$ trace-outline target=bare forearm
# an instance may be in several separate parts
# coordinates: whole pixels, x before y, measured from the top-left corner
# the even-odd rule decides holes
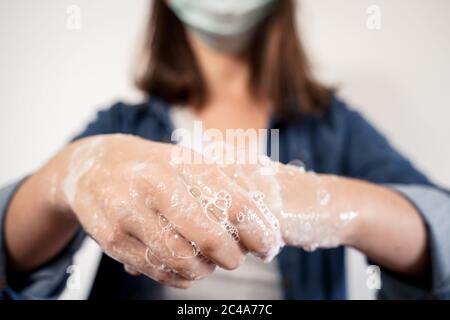
[[[260,166],[249,165],[244,167],[240,165],[229,166],[227,174],[240,184],[247,191],[257,191],[263,194],[265,201],[272,209],[279,221],[281,234],[286,245],[309,250],[320,248],[330,248],[342,245],[352,246],[366,254],[374,262],[393,271],[405,274],[418,274],[427,266],[428,260],[426,227],[415,207],[403,196],[385,187],[359,180],[329,175],[305,172],[304,168],[272,162],[267,168],[271,168],[263,174]],[[266,173],[274,171],[274,175]]]
[[[353,210],[359,214],[355,224],[348,230],[346,244],[352,246],[366,254],[371,260],[380,265],[399,273],[410,275],[419,274],[426,266],[428,261],[426,228],[419,214],[412,204],[401,195],[387,188],[361,181],[352,179],[323,177],[323,182],[329,185],[334,198],[335,211],[350,203]]]
[[[68,207],[64,206],[56,186],[59,182],[60,174],[63,170],[69,150],[65,150],[41,169],[25,181],[18,190],[13,198],[6,215],[5,226],[5,239],[10,267],[17,271],[26,271],[36,268],[49,260],[62,250],[74,236],[80,226]]]

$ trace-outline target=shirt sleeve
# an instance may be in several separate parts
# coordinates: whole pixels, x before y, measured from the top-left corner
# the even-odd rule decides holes
[[[434,184],[409,161],[390,145],[387,139],[371,125],[357,112],[351,110],[342,103],[338,103],[336,112],[341,114],[344,122],[345,132],[344,137],[345,145],[343,157],[344,170],[346,175],[379,184],[387,185],[407,198],[417,209],[427,227],[431,260],[431,266],[421,279],[428,279],[419,283],[416,279],[406,279],[400,275],[393,274],[382,268],[382,288],[379,294],[380,298],[404,299],[409,298],[421,299],[436,298],[450,298],[450,193]]]
[[[74,255],[81,245],[85,237],[85,233],[81,230],[64,250],[52,260],[37,270],[26,274],[16,274],[8,270],[7,255],[4,239],[4,222],[8,207],[16,191],[21,186],[22,180],[0,189],[0,299],[48,299],[57,298],[64,288],[68,276],[67,269],[71,264]],[[94,135],[116,133],[127,133],[129,129],[124,120],[125,109],[129,107],[121,103],[118,103],[108,109],[103,110],[97,113],[96,119],[90,123],[84,130],[72,140],[75,140]]]
[[[81,245],[85,237],[85,233],[80,230],[67,247],[53,259],[40,268],[31,272],[23,273],[15,273],[8,269],[7,253],[4,241],[4,227],[0,228],[0,300],[5,299],[23,300],[40,299],[52,299],[57,298],[64,288],[68,276],[67,269],[72,264],[72,257]],[[4,226],[5,217],[9,204],[22,181],[20,181],[0,189],[0,220],[1,226]]]
[[[7,276],[6,267],[7,263],[6,258],[6,250],[4,240],[4,228],[2,227],[0,229],[0,298],[4,298],[4,292],[7,287]],[[1,226],[4,226],[5,215],[7,208],[14,193],[20,184],[19,182],[0,189],[0,222]]]
[[[450,299],[450,243],[448,239],[450,235],[450,195],[444,191],[431,187],[420,185],[391,185],[390,187],[398,192],[408,199],[416,208],[421,215],[428,230],[429,251],[431,263],[429,274],[424,276],[430,283],[419,285],[412,285],[410,281],[401,278],[401,276],[393,274],[387,271],[382,272],[382,289],[379,295],[380,298],[385,299]]]

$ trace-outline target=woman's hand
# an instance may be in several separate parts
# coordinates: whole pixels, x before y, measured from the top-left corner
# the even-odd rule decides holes
[[[136,137],[120,135],[108,135],[83,139],[67,147],[39,171],[24,182],[13,198],[6,217],[5,236],[9,257],[8,262],[15,271],[27,271],[38,267],[52,258],[65,247],[81,225],[100,245],[108,254],[124,264],[130,273],[142,273],[163,283],[178,287],[188,287],[192,281],[208,276],[216,265],[229,269],[237,268],[248,251],[264,259],[273,258],[284,244],[311,250],[319,247],[354,246],[376,261],[397,271],[414,272],[423,268],[425,259],[426,231],[417,211],[401,196],[385,188],[355,180],[306,173],[303,169],[267,161],[264,166],[240,164],[229,165],[215,164],[206,159],[194,160],[200,155],[175,146],[147,141]],[[180,159],[180,154],[191,154],[192,160]]]
[[[236,218],[240,211],[247,208],[259,215],[258,209],[245,193],[241,193],[227,177],[215,165],[178,163],[176,156],[180,148],[170,145],[151,142],[134,137],[117,135],[110,137],[97,137],[83,142],[73,150],[68,171],[62,183],[62,189],[68,202],[87,232],[93,236],[109,255],[126,264],[128,268],[145,274],[162,282],[167,282],[167,273],[179,282],[180,278],[195,280],[203,278],[211,273],[215,264],[227,269],[234,269],[240,265],[247,250],[264,257],[277,249],[275,234],[262,222],[252,221],[242,224]]]
[[[251,194],[254,201],[263,210],[269,210],[278,221],[283,240],[286,245],[300,247],[309,251],[319,248],[330,248],[347,243],[349,235],[353,230],[354,220],[357,220],[358,213],[352,209],[351,200],[343,206],[337,207],[328,186],[327,178],[313,173],[305,172],[304,168],[274,162],[262,156],[258,164],[229,164],[222,167],[229,177]]]
[[[89,137],[72,144],[26,183],[29,197],[33,189],[39,188],[48,190],[47,198],[54,208],[58,208],[68,216],[74,215],[88,234],[94,238],[107,254],[126,265],[126,270],[132,273],[141,273],[163,283],[178,287],[188,287],[191,281],[207,277],[213,270],[215,265],[228,269],[237,268],[242,262],[246,253],[250,251],[263,258],[276,255],[281,245],[278,230],[274,230],[245,191],[240,188],[215,165],[209,165],[202,161],[196,164],[177,161],[177,157],[183,150],[175,146],[147,141],[136,137],[121,135]],[[13,211],[10,215],[10,249],[16,261],[20,261],[20,248],[15,247],[18,242],[13,240],[15,224]],[[33,240],[22,243],[23,251],[29,251]],[[252,217],[244,221],[238,217],[251,212]],[[40,183],[36,183],[34,179],[39,179]]]
[[[238,184],[256,197],[261,206],[269,208],[273,215],[278,219],[283,240],[288,245],[302,248],[309,251],[319,248],[329,248],[345,245],[351,246],[363,252],[373,261],[396,272],[407,274],[418,274],[427,266],[428,258],[426,228],[419,214],[412,204],[401,195],[385,187],[354,179],[306,172],[304,168],[273,162],[265,157],[257,164],[227,164],[222,166],[223,171]]]

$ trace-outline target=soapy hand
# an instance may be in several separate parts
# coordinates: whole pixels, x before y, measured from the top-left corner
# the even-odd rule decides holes
[[[305,170],[304,166],[286,165],[273,161],[266,157],[260,157],[257,164],[240,163],[234,160],[221,164],[221,169],[240,186],[247,191],[262,210],[267,210],[277,219],[284,243],[289,246],[299,247],[308,251],[313,251],[318,248],[331,248],[346,244],[347,237],[354,220],[358,217],[358,213],[352,209],[351,203],[344,204],[333,201],[333,181],[340,178],[332,176],[322,176]]]
[[[283,245],[277,220],[254,200],[247,191],[231,179],[215,164],[194,164],[178,163],[174,157],[180,147],[147,141],[136,137],[121,135],[91,137],[72,144],[66,170],[55,183],[57,191],[74,213],[87,233],[95,239],[106,253],[126,266],[126,270],[133,274],[142,273],[162,283],[177,287],[189,287],[192,281],[204,278],[214,270],[215,265],[228,269],[235,269],[242,263],[246,253],[251,252],[264,259],[271,259]]]

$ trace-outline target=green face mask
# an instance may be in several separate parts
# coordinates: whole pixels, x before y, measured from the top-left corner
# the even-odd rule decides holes
[[[169,0],[169,6],[181,21],[191,30],[195,33],[209,46],[219,51],[232,52],[237,52],[244,49],[248,44],[257,28],[264,19],[269,15],[277,0]]]

